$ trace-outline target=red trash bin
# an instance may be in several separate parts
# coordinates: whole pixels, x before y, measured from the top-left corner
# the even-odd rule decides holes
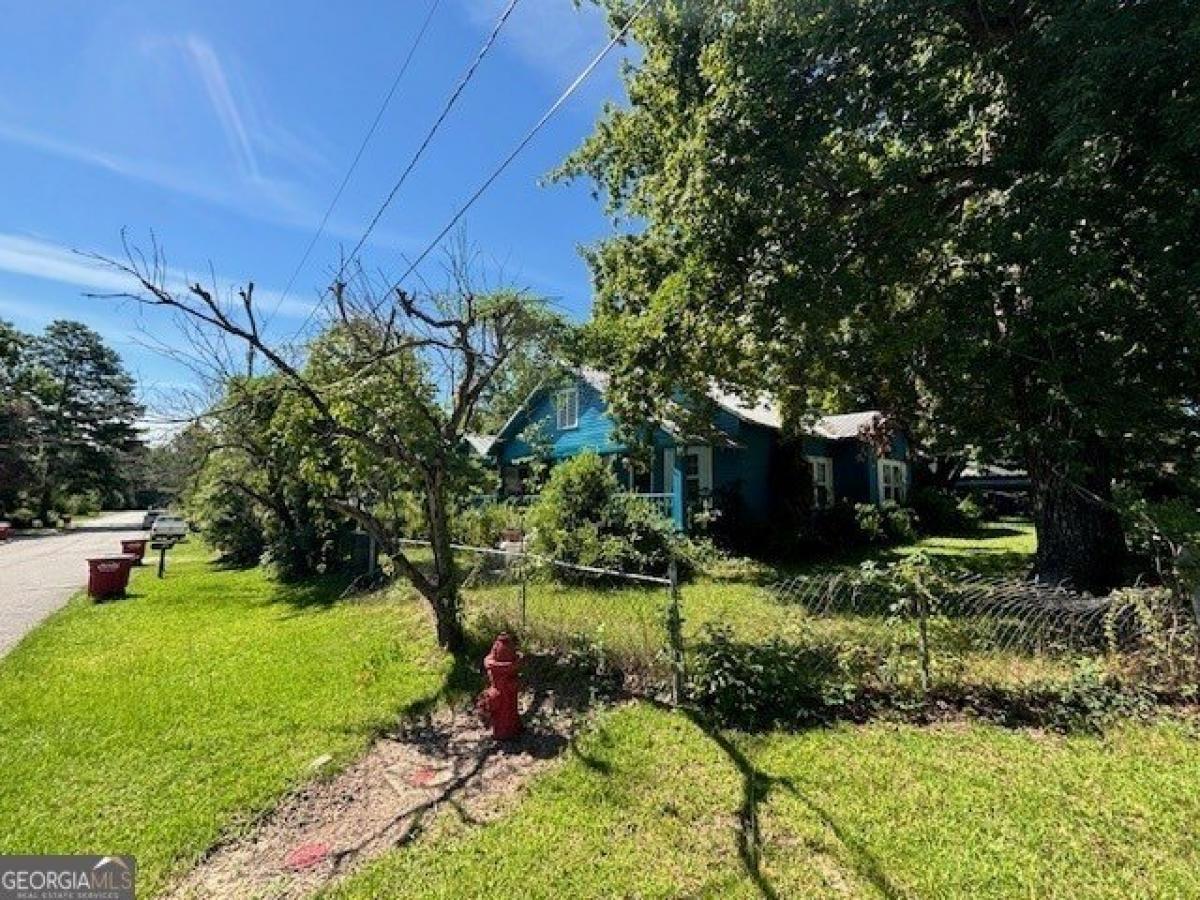
[[[88,558],[89,572],[88,593],[93,599],[100,600],[116,596],[123,596],[127,588],[131,569],[135,559],[132,555],[125,554]]]
[[[142,566],[147,543],[147,539],[129,539],[120,541],[121,545],[122,553],[130,555],[135,558],[133,564],[135,566]]]
[[[6,521],[0,521],[0,542],[6,541],[12,537],[12,527],[10,523]]]

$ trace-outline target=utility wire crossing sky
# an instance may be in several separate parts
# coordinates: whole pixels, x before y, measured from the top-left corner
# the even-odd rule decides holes
[[[123,356],[148,396],[194,380],[186,369],[143,346],[140,329],[164,339],[170,321],[155,311],[83,297],[85,291],[117,291],[130,285],[73,251],[119,256],[122,227],[135,243],[157,235],[174,278],[209,280],[210,265],[225,289],[252,279],[278,338],[298,332],[343,261],[359,255],[363,266],[441,281],[438,242],[461,220],[468,238],[519,284],[551,297],[577,319],[588,315],[591,284],[577,249],[612,232],[588,185],[543,185],[544,178],[588,133],[606,101],[625,102],[617,74],[620,58],[599,8],[566,0],[411,0],[337,5],[304,0],[279,8],[222,1],[162,4],[132,0],[115,4],[85,4],[65,18],[34,4],[8,10],[9,49],[0,60],[0,254],[0,317],[35,332],[55,318],[74,318],[95,327]]]

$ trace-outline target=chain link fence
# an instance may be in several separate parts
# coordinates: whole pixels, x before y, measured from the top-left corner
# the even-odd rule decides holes
[[[524,550],[454,545],[462,578],[462,614],[467,631],[485,643],[501,630],[515,634],[527,648],[590,663],[631,686],[680,700],[690,691],[701,703],[705,692],[753,691],[750,681],[772,667],[781,681],[763,692],[762,704],[807,678],[820,685],[796,703],[856,703],[864,697],[904,698],[935,691],[940,697],[988,690],[1006,692],[1015,704],[1028,688],[1069,684],[1082,673],[1099,671],[1161,695],[1194,695],[1200,667],[1200,641],[1189,601],[1167,587],[1144,586],[1125,589],[1103,597],[1008,576],[955,571],[915,557],[885,566],[867,565],[845,572],[780,578],[766,583],[697,581],[681,587],[673,569],[661,575],[630,573],[547,558]],[[419,555],[426,542],[408,541]]]
[[[1103,661],[1109,670],[1158,690],[1195,689],[1200,659],[1200,631],[1187,599],[1167,586],[1134,586],[1101,598],[1060,585],[1049,585],[1013,577],[949,571],[923,564],[902,563],[886,567],[865,566],[854,572],[779,579],[763,589],[770,600],[813,622],[833,626],[825,631],[852,646],[856,640],[878,647],[880,630],[888,636],[888,652],[910,660],[918,667],[922,687],[927,689],[937,676],[943,680],[977,676],[986,662],[1002,662],[1011,669],[1022,666],[1036,676],[1069,671],[1072,664],[1084,659]],[[863,634],[874,634],[875,640],[862,639]]]
[[[463,616],[468,630],[484,637],[504,630],[518,636],[526,645],[595,657],[596,664],[620,666],[625,674],[645,680],[661,680],[674,702],[679,702],[685,691],[685,649],[678,569],[673,562],[663,575],[627,572],[558,560],[517,548],[505,549],[453,544],[462,576]],[[405,540],[409,547],[430,547],[427,541]]]

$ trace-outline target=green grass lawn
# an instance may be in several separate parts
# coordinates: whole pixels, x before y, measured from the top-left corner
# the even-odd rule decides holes
[[[636,705],[603,716],[576,744],[560,769],[539,781],[511,814],[491,825],[468,829],[449,814],[416,844],[382,859],[332,893],[338,898],[596,897],[1101,897],[1200,897],[1200,845],[1192,827],[1200,811],[1200,745],[1192,731],[1180,724],[1129,725],[1099,737],[1063,737],[983,726],[910,727],[878,724],[764,736],[712,735],[682,715]],[[750,821],[758,821],[759,844],[747,838]]]
[[[269,808],[285,791],[311,777],[310,762],[327,753],[340,763],[352,758],[405,707],[438,695],[449,671],[449,661],[435,649],[427,620],[415,603],[331,604],[339,586],[331,581],[291,588],[275,585],[261,570],[231,571],[214,568],[199,545],[187,544],[173,552],[167,580],[158,581],[149,568],[136,576],[131,599],[97,606],[78,598],[40,627],[0,662],[0,853],[94,852],[135,854],[140,868],[139,895],[152,895],[174,868],[186,866],[223,834]]]
[[[543,581],[529,584],[525,596],[525,628],[521,628],[520,588],[510,583],[477,586],[466,591],[468,615],[482,635],[504,628],[514,628],[541,644],[560,646],[574,642],[601,646],[617,664],[634,671],[665,662],[667,594],[663,588],[641,586],[595,587]],[[685,642],[693,646],[709,625],[727,625],[739,639],[753,640],[794,635],[799,639],[830,639],[866,646],[892,645],[896,640],[915,646],[915,627],[887,626],[881,616],[808,616],[800,608],[772,602],[763,586],[776,578],[799,573],[795,568],[783,573],[764,570],[742,580],[722,580],[700,577],[680,589]],[[884,564],[919,551],[979,572],[1019,571],[1029,563],[1036,545],[1032,526],[1023,522],[988,523],[971,537],[928,537],[908,546],[875,550],[871,557]],[[1020,683],[1061,675],[1069,670],[1052,661],[1008,654],[976,653],[959,659],[956,680]],[[805,574],[850,570],[867,558],[858,552],[835,562],[818,561],[798,571]]]
[[[220,838],[247,826],[288,791],[312,777],[311,761],[330,753],[335,766],[353,758],[403,711],[443,696],[457,673],[435,646],[425,610],[404,591],[390,592],[386,602],[332,603],[341,585],[333,580],[298,586],[278,586],[262,570],[230,571],[211,565],[204,549],[193,542],[174,551],[167,580],[158,581],[150,568],[137,574],[130,600],[96,606],[80,597],[41,626],[0,663],[0,852],[128,852],[139,858],[141,892],[152,895]],[[566,843],[560,878],[579,878],[582,892],[664,893],[699,860],[723,866],[732,889],[744,888],[731,838],[739,777],[710,741],[684,720],[646,711],[622,713],[584,742],[562,772],[537,788],[526,807],[549,821],[535,832]],[[541,585],[529,592],[529,622],[553,633],[653,657],[662,648],[663,590],[598,591]],[[683,588],[683,604],[689,641],[709,622],[728,622],[747,638],[780,634],[795,626],[795,612],[767,601],[758,581],[700,580]],[[967,542],[949,538],[923,542],[932,553],[1009,556],[1032,552],[1029,531],[1003,525]],[[499,611],[516,612],[516,592],[510,587],[472,589],[468,606],[476,627],[489,637],[487,617]],[[555,836],[553,817],[568,815],[576,786],[600,805],[594,822],[580,818],[572,836]],[[652,804],[664,830],[639,838],[634,823],[607,806],[612,790],[632,804],[629,813]],[[638,793],[662,756],[670,753],[671,777]],[[601,840],[613,840],[627,851],[589,858]],[[520,870],[532,844],[511,859],[512,879]],[[503,832],[487,828],[469,840],[487,842]],[[650,854],[662,867],[645,871]],[[721,892],[720,880],[700,885]],[[566,873],[574,852],[578,871]],[[595,781],[606,770],[620,777]],[[644,837],[646,851],[632,852]]]
[[[891,554],[899,556],[921,551],[934,558],[957,564],[965,569],[985,574],[1023,574],[1029,567],[1036,549],[1036,534],[1032,524],[1024,520],[1012,519],[985,523],[973,535],[931,536],[922,538],[912,545],[894,549]]]

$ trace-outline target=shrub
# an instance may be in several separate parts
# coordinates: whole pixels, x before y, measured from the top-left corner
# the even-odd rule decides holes
[[[455,518],[454,527],[455,540],[470,546],[483,547],[493,547],[497,545],[505,529],[512,528],[523,529],[524,521],[523,509],[513,504],[493,502],[470,507],[461,511]]]
[[[891,500],[879,505],[860,503],[853,507],[854,521],[858,534],[856,543],[882,545],[912,542],[916,537],[915,519],[911,510],[900,506]]]
[[[16,528],[31,528],[37,514],[29,507],[23,506],[14,510],[9,519],[12,525]]]
[[[737,641],[726,626],[708,626],[697,648],[688,694],[699,706],[725,726],[750,729],[801,723],[819,718],[828,707],[848,699],[847,688],[851,681],[837,646],[791,642],[778,637],[759,643]]]
[[[834,548],[858,546],[866,542],[857,520],[855,507],[848,502],[840,501],[830,507],[816,511],[813,518],[813,537],[818,544]]]
[[[261,562],[271,567],[279,581],[290,582],[336,570],[341,566],[345,549],[349,544],[354,527],[348,522],[330,517],[314,506],[303,509],[304,514],[290,527],[268,515],[258,514],[265,544]]]
[[[961,498],[957,504],[958,514],[966,531],[972,531],[978,528],[984,520],[986,512],[983,506],[975,496],[970,494]]]
[[[608,466],[598,455],[589,452],[566,461],[555,467],[537,501],[526,516],[535,551],[564,562],[634,572],[663,574],[673,556],[686,563],[692,558],[686,544],[670,523],[645,501],[621,495],[618,482]],[[569,575],[569,570],[556,570],[559,575]]]
[[[1109,608],[1104,620],[1104,637],[1111,661],[1129,681],[1146,685],[1157,693],[1189,698],[1195,697],[1200,670],[1197,661],[1200,640],[1192,611],[1186,600],[1165,587],[1137,587],[1120,588],[1109,595]]]
[[[1176,565],[1175,553],[1177,548],[1189,546],[1200,548],[1200,501],[1193,497],[1181,496],[1153,502],[1127,488],[1117,494],[1125,524],[1128,544],[1133,554],[1146,560],[1158,571],[1169,571]],[[1191,572],[1177,572],[1186,579],[1191,576],[1194,583],[1200,584],[1194,567]]]
[[[1154,696],[1144,689],[1125,687],[1096,660],[1084,659],[1078,661],[1072,677],[1064,683],[1034,688],[1035,693],[1040,691],[1045,708],[1035,713],[1049,726],[1064,731],[1088,731],[1099,732],[1121,718],[1145,716],[1154,709]]]
[[[858,530],[860,543],[883,544],[887,542],[884,510],[879,505],[860,503],[854,506],[854,521]]]
[[[956,534],[969,533],[978,527],[983,517],[982,510],[978,502],[970,496],[959,499],[948,491],[940,488],[924,487],[913,492],[910,503],[922,531],[933,534]]]
[[[883,518],[883,529],[885,540],[890,543],[910,543],[916,539],[917,534],[914,514],[912,510],[901,506],[891,501],[887,501],[879,508]]]
[[[813,519],[813,531],[816,543],[827,548],[840,549],[873,545],[884,545],[912,542],[917,536],[914,512],[889,500],[881,505],[862,503],[853,504],[845,501],[840,501],[831,507],[817,511]]]
[[[266,547],[266,536],[250,501],[232,488],[221,484],[206,484],[190,506],[190,513],[205,541],[218,550],[224,563],[237,566],[252,566],[258,563]]]

